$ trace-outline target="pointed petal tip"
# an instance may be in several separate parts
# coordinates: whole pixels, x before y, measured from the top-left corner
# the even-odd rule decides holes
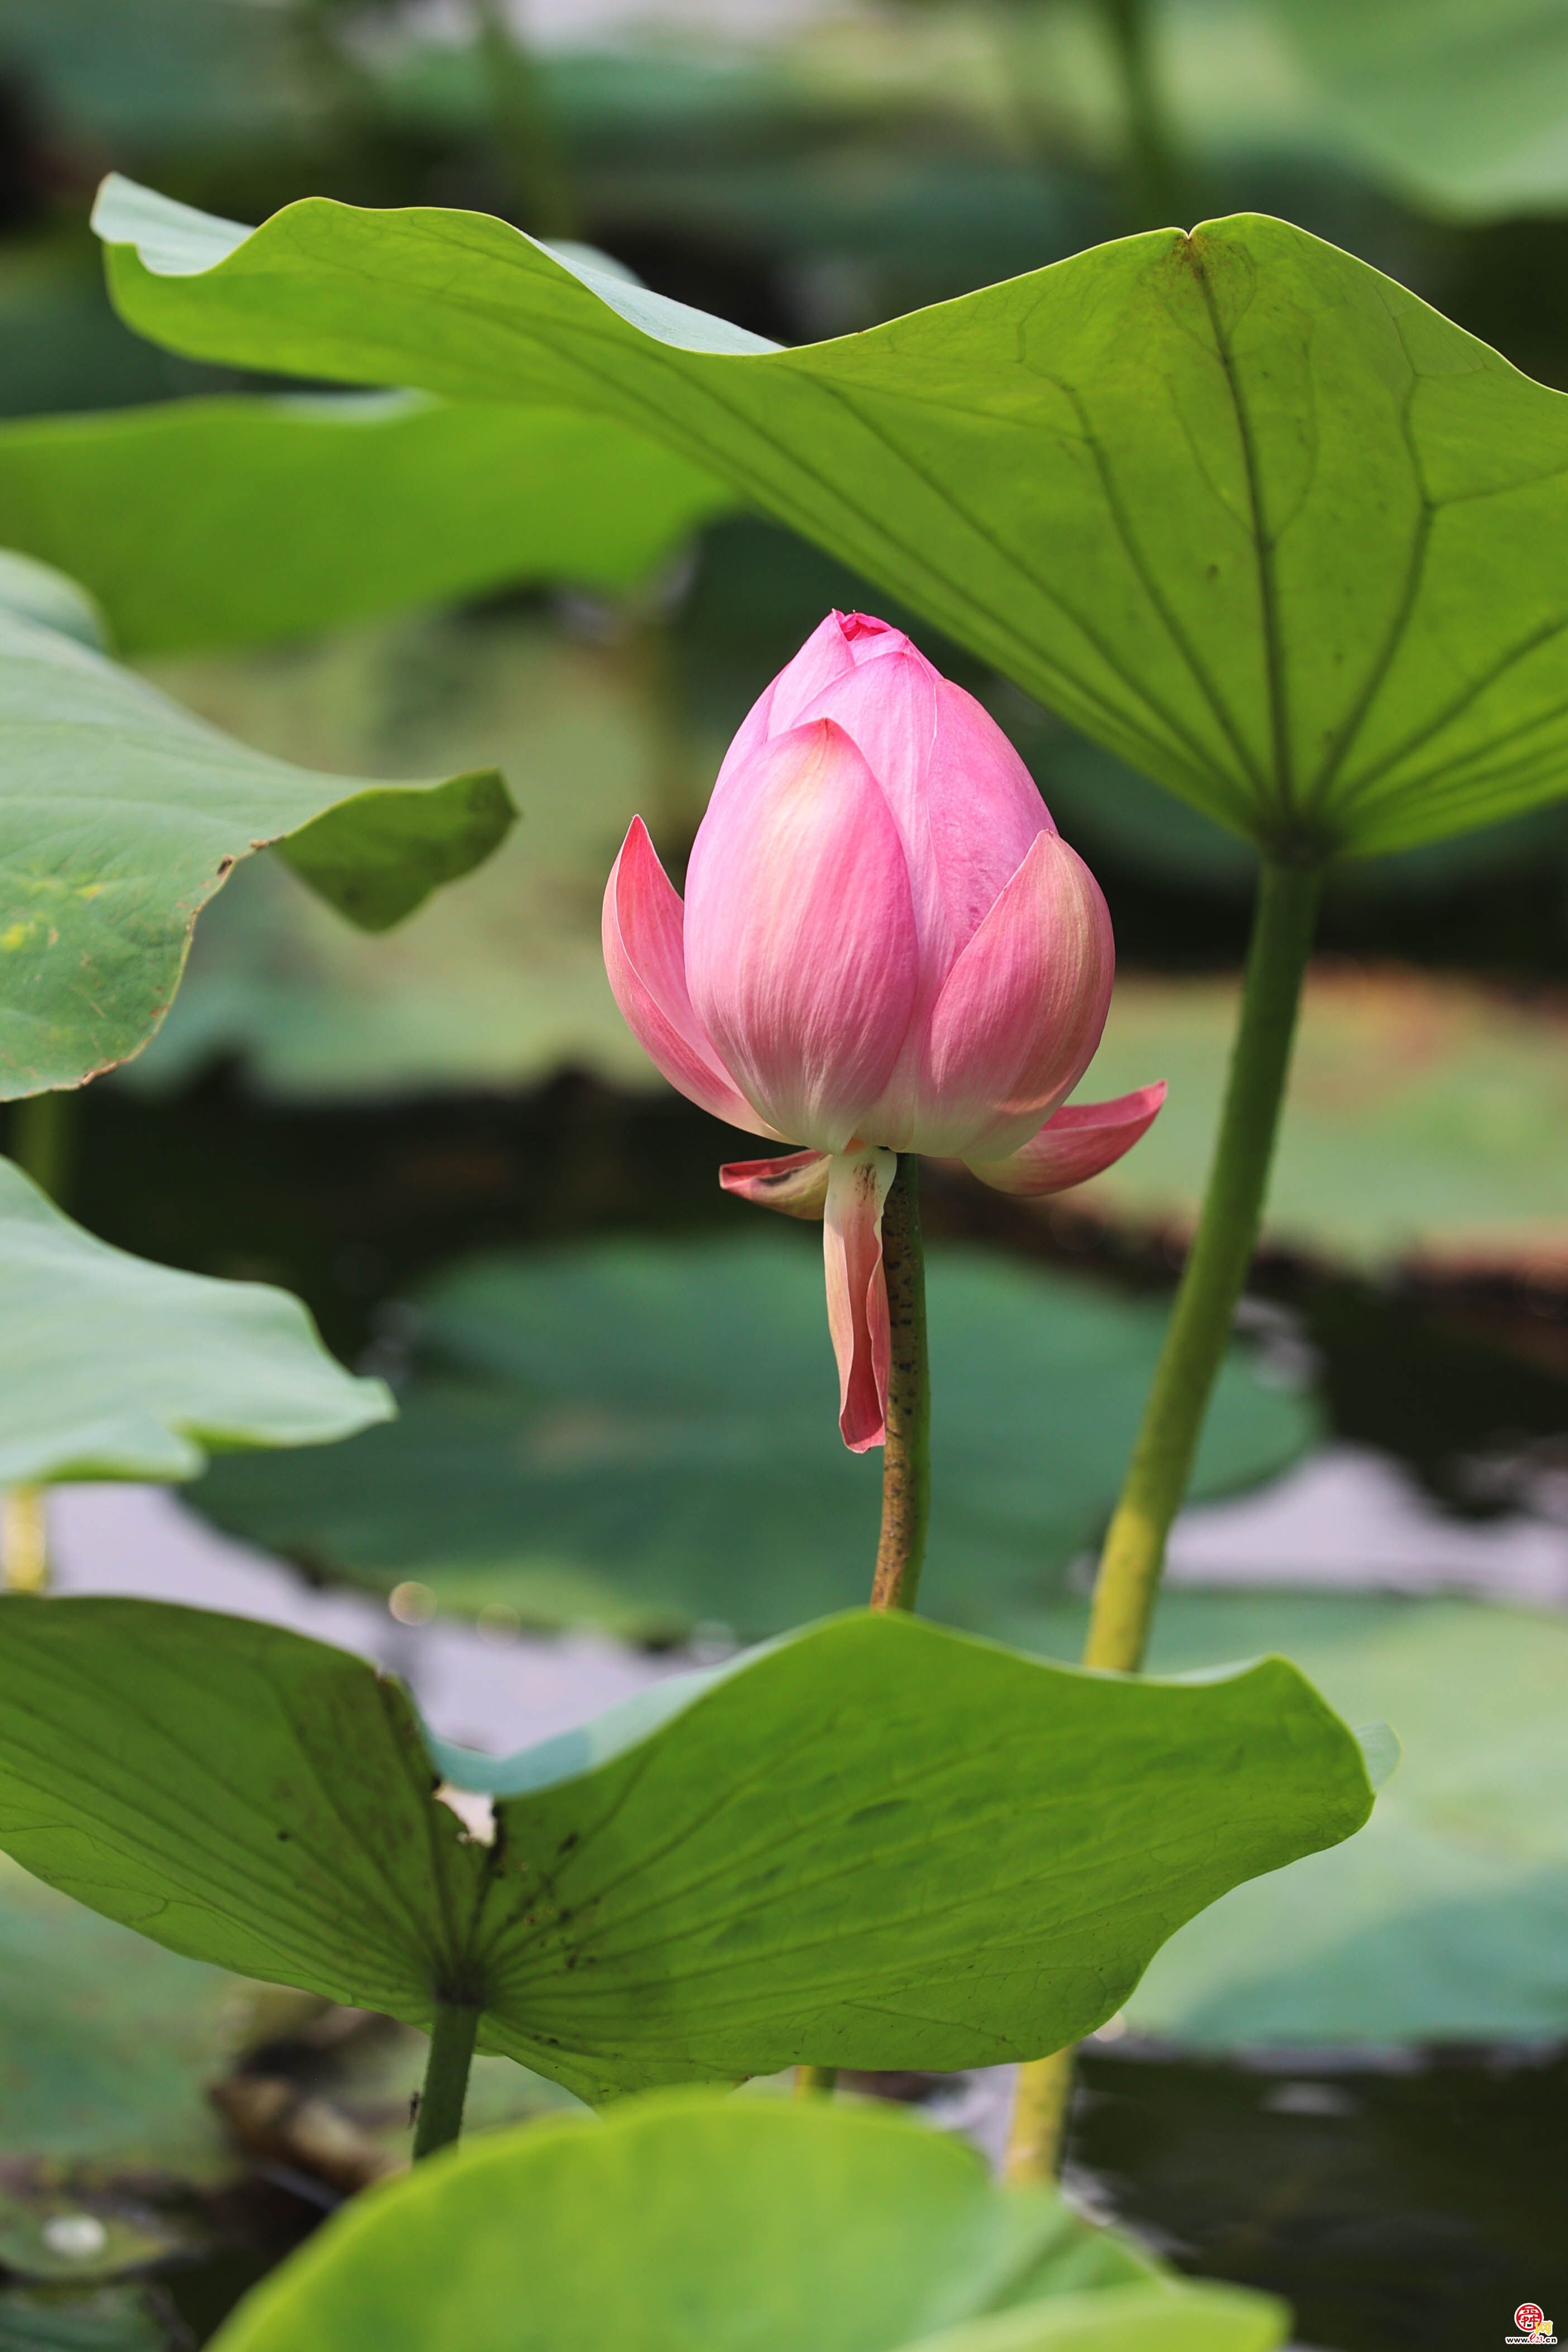
[[[1113,1165],[1145,1135],[1165,1101],[1168,1087],[1163,1080],[1101,1103],[1071,1104],[1056,1112],[1033,1137],[1008,1156],[996,1160],[967,1159],[971,1171],[994,1189],[1020,1197],[1045,1197],[1086,1181]]]
[[[685,973],[683,903],[666,874],[642,818],[634,816],[606,883],[602,909],[602,942],[607,979],[621,1013],[650,1060],[671,1085],[710,1114],[744,1131],[773,1134],[735,1085],[690,1003]]]

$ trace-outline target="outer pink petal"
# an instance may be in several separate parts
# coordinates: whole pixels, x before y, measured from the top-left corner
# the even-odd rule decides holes
[[[835,1155],[829,1162],[825,1228],[825,1257],[828,1320],[840,1376],[840,1431],[847,1447],[858,1454],[884,1442],[890,1360],[890,1328],[882,1252],[881,1228],[884,1202],[898,1165],[895,1152],[870,1148],[852,1154]]]
[[[1114,973],[1114,946],[1109,913],[1098,885],[1084,862],[1055,833],[1041,833],[956,962],[931,1017],[915,1149],[964,1157],[1002,1158],[1026,1139],[1081,1076],[1098,1045],[1109,1006]]]
[[[719,1180],[723,1191],[803,1221],[820,1221],[825,1213],[830,1162],[826,1154],[805,1150],[784,1158],[730,1163],[721,1167]]]
[[[1028,1141],[1006,1157],[989,1160],[971,1157],[967,1162],[973,1173],[997,1191],[1022,1196],[1041,1196],[1058,1192],[1089,1180],[1117,1161],[1147,1131],[1166,1098],[1166,1083],[1160,1082],[1103,1103],[1070,1104],[1057,1111]]]
[[[649,1057],[675,1087],[716,1117],[746,1131],[776,1135],[735,1087],[690,1003],[684,970],[682,902],[664,872],[641,818],[633,821],[607,883],[603,908],[603,943],[607,976],[620,1011]]]
[[[686,971],[692,1004],[724,1066],[774,1132],[824,1151],[843,1151],[888,1080],[908,1028],[915,994],[917,953],[908,873],[898,829],[875,778],[846,734],[821,721],[770,740],[738,771],[704,821],[689,868],[685,934]]]

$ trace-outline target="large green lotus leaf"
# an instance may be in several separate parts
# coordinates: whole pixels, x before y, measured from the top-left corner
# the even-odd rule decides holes
[[[0,1159],[0,1485],[74,1478],[182,1479],[204,1468],[206,1448],[292,1446],[340,1439],[393,1413],[393,1402],[382,1381],[351,1376],[327,1353],[300,1302],[278,1289],[173,1270],[112,1248],[71,1222],[12,1162]]]
[[[91,589],[125,653],[281,638],[358,616],[493,586],[541,580],[608,589],[632,585],[731,495],[669,448],[599,419],[542,407],[522,415],[497,405],[374,395],[197,398],[104,415],[0,424],[0,541],[60,568]]]
[[[489,769],[436,784],[358,782],[311,772],[268,757],[205,725],[87,643],[90,610],[74,585],[22,557],[0,562],[0,1099],[77,1084],[137,1052],[156,1028],[178,983],[195,917],[239,858],[275,841],[302,877],[353,920],[374,929],[399,920],[436,886],[470,870],[504,837],[515,814],[500,777]]]
[[[939,2352],[1096,2352],[1134,2339],[1166,2352],[1267,2352],[1283,2339],[1285,2312],[1269,2299],[1232,2289],[1185,2286],[1043,2189],[998,2189],[971,2151],[903,2116],[837,2104],[668,2093],[623,2104],[601,2123],[563,2119],[467,2146],[356,2204],[247,2300],[217,2336],[218,2352],[336,2352],[350,2345],[416,2352],[459,2342],[467,2352],[897,2352],[916,2343]]]
[[[230,2059],[229,1980],[217,1971],[174,1953],[56,1892],[6,1860],[0,1860],[0,2160],[13,2176],[17,2166],[68,2168],[71,2174],[209,2180],[234,2168],[205,2089]]]
[[[1447,213],[1483,217],[1559,209],[1568,198],[1568,17],[1556,0],[1267,0],[1330,104],[1337,133],[1415,199]]]
[[[1277,1242],[1370,1266],[1406,1259],[1454,1269],[1557,1275],[1568,1263],[1568,1204],[1561,1175],[1568,1156],[1568,1024],[1556,1007],[1524,1004],[1463,982],[1393,970],[1327,970],[1310,980],[1270,1190],[1266,1228]],[[1171,1085],[1166,1108],[1139,1150],[1074,1198],[1113,1213],[1192,1223],[1197,1215],[1234,1029],[1237,990],[1229,981],[1167,982],[1133,978],[1119,986],[1100,1052],[1083,1085],[1089,1097],[1116,1094],[1156,1069]]]
[[[394,932],[374,937],[342,924],[272,857],[249,860],[201,920],[181,991],[162,1030],[124,1077],[148,1088],[179,1084],[217,1056],[242,1055],[252,1085],[274,1095],[381,1097],[400,1091],[534,1083],[570,1064],[639,1087],[659,1083],[616,1007],[604,975],[600,910],[604,883],[632,816],[640,810],[664,839],[689,837],[700,815],[710,772],[673,762],[649,699],[638,640],[585,644],[513,614],[465,623],[428,615],[355,629],[308,646],[165,659],[156,664],[156,681],[209,721],[277,755],[328,769],[374,768],[399,756],[432,773],[500,755],[525,820],[460,892],[438,893]]]
[[[1559,2042],[1568,2007],[1568,1619],[1500,1605],[1364,1596],[1222,1595],[1171,1591],[1162,1599],[1151,1656],[1159,1672],[1192,1671],[1207,1663],[1276,1646],[1289,1653],[1351,1721],[1382,1717],[1396,1726],[1403,1755],[1363,1837],[1236,1892],[1183,1930],[1162,1952],[1127,2005],[1133,2028],[1201,2046],[1454,2041]],[[1079,1654],[1083,1612],[1062,1608],[1036,1626],[1036,1645],[1063,1657]]]
[[[1368,266],[1284,223],[1252,215],[1131,238],[853,336],[794,352],[558,257],[489,215],[424,209],[378,215],[311,198],[249,233],[111,180],[99,207],[115,296],[131,322],[179,349],[225,360],[476,398],[580,406],[657,434],[752,501],[839,552],[1101,741],[1237,830],[1282,848],[1391,849],[1478,824],[1559,795],[1568,732],[1568,404]]]
[[[0,2352],[176,2352],[175,2342],[150,2297],[137,2287],[111,2285],[83,2293],[41,2288],[17,2288],[0,2292]]]
[[[465,1774],[497,1791],[494,1843],[474,1840],[437,1796],[432,1759],[404,1692],[363,1661],[278,1628],[147,1601],[0,1599],[0,1844],[53,1885],[192,1956],[426,2024],[441,1996],[479,2006],[480,2042],[595,2099],[647,2084],[770,2073],[793,2063],[951,2068],[1040,2053],[1092,2029],[1121,2005],[1167,1935],[1237,1881],[1352,1834],[1371,1811],[1371,1788],[1358,1741],[1291,1665],[1277,1658],[1191,1681],[1112,1678],[1043,1664],[906,1617],[861,1612],[826,1622],[662,1695],[663,1721],[647,1703],[505,1761],[468,1757]]]
[[[847,1454],[838,1437],[819,1242],[813,1233],[752,1223],[753,1230],[687,1241],[608,1240],[482,1258],[437,1279],[417,1297],[423,1351],[387,1442],[364,1437],[326,1456],[217,1464],[197,1492],[198,1505],[226,1528],[329,1574],[383,1586],[416,1579],[457,1610],[501,1603],[534,1622],[596,1622],[637,1638],[671,1638],[710,1621],[761,1636],[864,1599],[878,1534],[879,1461]],[[1163,1310],[979,1250],[933,1251],[928,1271],[934,1411],[932,1528],[921,1607],[975,1631],[1053,1590],[1109,1514],[1163,1330]],[[1267,1385],[1240,1356],[1226,1367],[1199,1456],[1198,1490],[1211,1494],[1251,1484],[1288,1464],[1311,1439],[1314,1416],[1300,1394]]]
[[[1005,687],[991,694],[991,707],[1031,769],[1061,833],[1098,872],[1125,873],[1154,885],[1163,897],[1199,892],[1245,903],[1257,889],[1258,856],[1252,846],[1079,735],[1017,691]],[[1568,869],[1568,813],[1558,803],[1519,814],[1481,830],[1341,865],[1330,874],[1325,912],[1382,905],[1402,907],[1415,899],[1467,893],[1507,877],[1539,876],[1542,867]]]

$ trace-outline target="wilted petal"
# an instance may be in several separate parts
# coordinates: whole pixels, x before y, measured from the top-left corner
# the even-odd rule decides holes
[[[1161,1082],[1101,1103],[1068,1105],[1055,1113],[1032,1138],[1005,1158],[988,1160],[972,1157],[966,1161],[973,1174],[998,1192],[1025,1196],[1041,1196],[1058,1192],[1089,1180],[1114,1163],[1148,1130],[1166,1097],[1166,1085]]]
[[[656,1066],[679,1091],[716,1117],[746,1131],[776,1135],[733,1084],[691,1004],[685,978],[682,902],[664,871],[640,816],[634,819],[605,887],[603,914],[603,943],[607,976],[622,1014]]]
[[[829,722],[819,722],[773,738],[755,751],[710,807],[693,850],[688,878],[684,956],[691,1003],[724,1066],[775,1133],[820,1150],[843,1151],[887,1081],[908,1027],[916,982],[916,943],[908,874],[899,831],[875,778],[847,736]]]
[[[890,1360],[890,1328],[882,1252],[881,1224],[884,1203],[897,1167],[897,1154],[878,1148],[834,1156],[829,1162],[824,1235],[828,1321],[841,1381],[839,1426],[846,1446],[858,1454],[884,1442]]]
[[[829,1156],[816,1151],[804,1151],[783,1158],[731,1163],[720,1167],[720,1186],[728,1192],[795,1218],[816,1222],[824,1217],[828,1181]]]
[[[931,1018],[915,1148],[964,1157],[1003,1157],[1024,1141],[1079,1079],[1098,1045],[1107,1013],[1114,974],[1114,942],[1104,898],[1087,866],[1053,831],[1040,834],[952,969]]]

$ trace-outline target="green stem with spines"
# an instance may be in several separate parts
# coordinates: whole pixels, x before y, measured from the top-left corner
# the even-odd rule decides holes
[[[930,1507],[930,1395],[923,1247],[919,1213],[917,1158],[902,1152],[884,1203],[882,1222],[883,1267],[889,1317],[889,1375],[883,1463],[882,1519],[869,1606],[878,1611],[913,1610],[924,1553]],[[794,2084],[797,2095],[831,2095],[837,2076],[836,2068],[798,2064]]]
[[[1142,1666],[1169,1529],[1185,1495],[1210,1398],[1232,1336],[1235,1312],[1258,1236],[1284,1096],[1321,884],[1321,866],[1266,857],[1261,870],[1240,1011],[1221,1118],[1205,1197],[1121,1493],[1107,1533],[1096,1578],[1083,1664],[1131,1674]],[[1012,2178],[1049,2179],[1056,2170],[1070,2089],[1071,2052],[1056,2053],[1022,2068],[1007,2171]]]
[[[416,2163],[458,2140],[480,2012],[476,2004],[438,2001],[433,2021],[426,2068],[416,2114],[413,2158]]]
[[[930,1390],[923,1247],[919,1212],[918,1161],[913,1154],[902,1152],[884,1204],[882,1223],[883,1265],[889,1318],[889,1371],[883,1465],[882,1517],[869,1606],[877,1610],[914,1609],[926,1542],[930,1505]]]

